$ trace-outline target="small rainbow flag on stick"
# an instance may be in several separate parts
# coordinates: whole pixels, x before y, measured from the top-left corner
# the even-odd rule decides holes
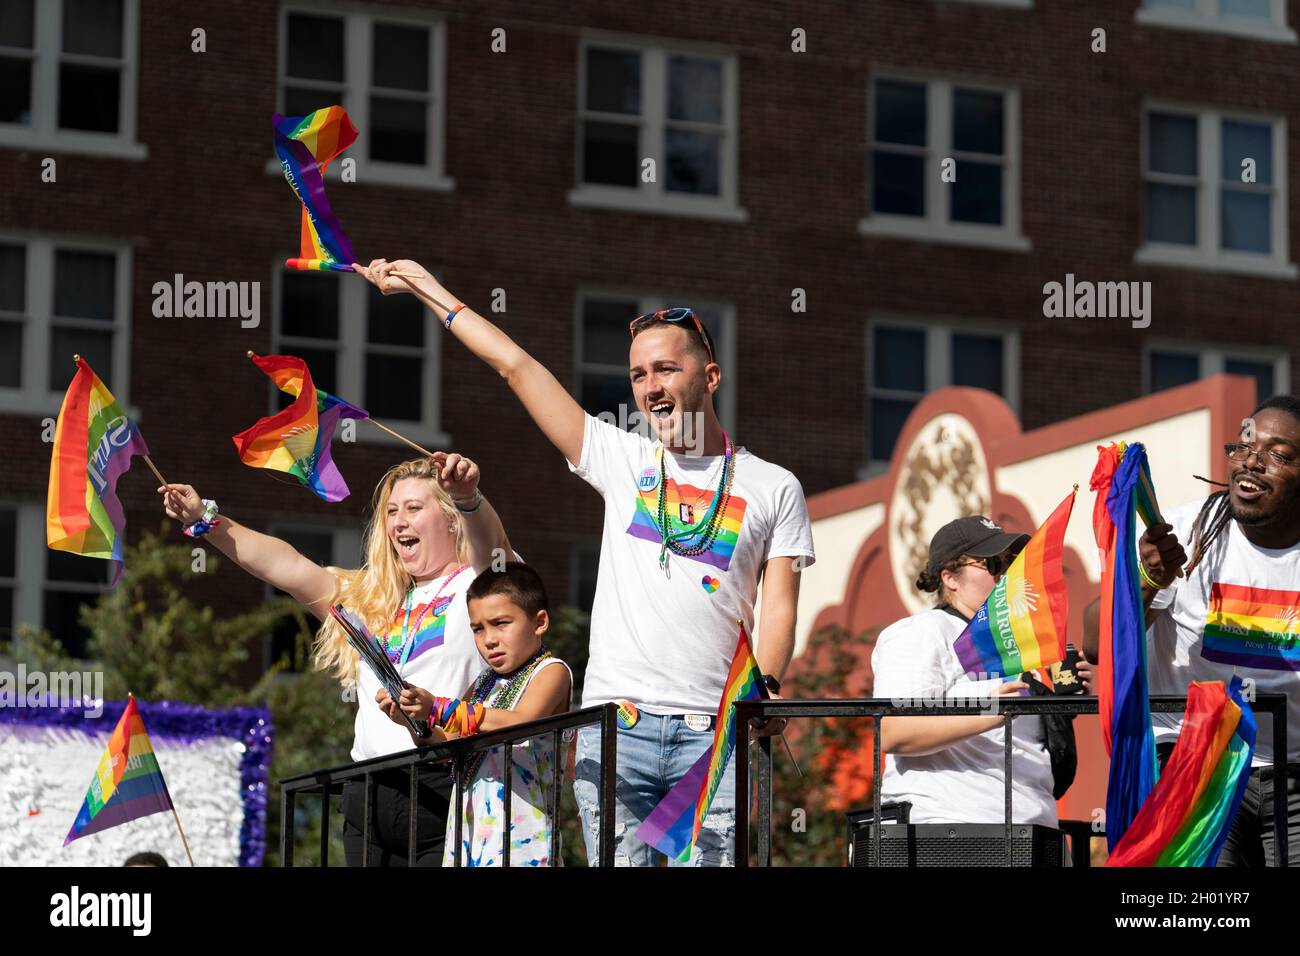
[[[286,260],[286,268],[303,271],[312,270],[352,271],[354,258],[349,239],[332,210],[325,193],[324,174],[330,162],[356,140],[358,133],[342,106],[330,106],[300,117],[273,116],[275,147],[286,179],[302,204],[300,257]]]
[[[716,718],[713,745],[670,790],[638,828],[635,837],[678,861],[687,862],[698,839],[705,819],[735,746],[735,702],[743,700],[766,699],[768,694],[742,622],[737,646],[724,688]]]
[[[1036,531],[956,641],[953,648],[966,674],[973,677],[1015,676],[1065,660],[1068,601],[1062,568],[1063,542],[1077,490],[1077,486]]]
[[[119,477],[130,468],[132,456],[148,456],[148,449],[139,431],[104,384],[79,355],[74,360],[78,368],[67,391],[58,416],[51,460],[47,502],[47,545],[52,549],[114,561],[113,585],[119,581],[122,572],[125,517],[115,489]]]
[[[74,840],[147,815],[175,810],[133,695],[129,700],[110,738],[77,816],[64,842],[64,847]],[[189,848],[182,829],[181,834],[188,856]]]
[[[366,420],[368,413],[314,386],[305,360],[287,355],[258,356],[249,351],[248,356],[283,392],[295,397],[295,401],[277,414],[263,418],[249,428],[233,437],[240,459],[249,466],[284,472],[293,476],[325,501],[336,502],[348,497],[349,490],[332,459],[331,444],[335,426],[340,419]]]
[[[1256,733],[1254,714],[1241,693],[1242,678],[1234,676],[1226,691],[1222,681],[1191,683],[1182,730],[1168,763],[1131,824],[1108,857],[1106,866],[1215,866],[1248,784]]]

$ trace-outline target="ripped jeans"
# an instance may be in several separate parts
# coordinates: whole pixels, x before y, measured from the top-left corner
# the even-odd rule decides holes
[[[631,729],[620,728],[618,732],[614,862],[616,866],[656,866],[665,855],[634,837],[635,831],[677,780],[684,776],[703,752],[713,745],[713,729],[696,732],[687,727],[683,716],[659,716],[643,712]],[[735,825],[735,756],[729,761],[688,863],[669,862],[669,866],[733,866]],[[578,732],[574,792],[581,817],[588,860],[594,865],[598,859],[600,740],[599,727],[581,727]]]

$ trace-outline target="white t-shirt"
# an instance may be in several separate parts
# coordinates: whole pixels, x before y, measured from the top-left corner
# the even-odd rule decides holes
[[[1265,549],[1251,544],[1235,521],[1230,521],[1189,577],[1180,577],[1154,597],[1152,608],[1168,608],[1147,631],[1149,689],[1152,694],[1186,695],[1191,681],[1230,681],[1234,674],[1253,680],[1255,693],[1280,693],[1288,695],[1288,761],[1300,761],[1300,543],[1285,549]],[[1190,559],[1193,545],[1191,528],[1204,500],[1186,504],[1164,515]],[[1253,766],[1270,765],[1273,756],[1271,719],[1257,713],[1257,737]],[[1157,742],[1175,739],[1182,722],[1182,714],[1152,714]]]
[[[716,713],[738,637],[737,618],[752,632],[760,569],[769,558],[802,557],[805,568],[814,562],[813,543],[805,499],[800,484],[790,472],[738,448],[734,455],[734,479],[721,530],[708,550],[695,558],[668,553],[667,573],[659,566],[658,491],[657,443],[587,415],[581,463],[568,466],[601,493],[606,504],[596,592],[591,617],[590,657],[584,681],[583,707],[624,699],[651,714]],[[678,456],[666,451],[667,503],[676,530],[683,507],[697,523],[708,510],[719,481],[723,456]]]
[[[412,596],[409,635],[415,631],[406,663],[398,666],[399,674],[412,685],[426,689],[436,696],[460,697],[486,665],[479,653],[470,627],[465,593],[476,575],[473,567],[467,566],[454,577],[448,575],[417,585]],[[392,721],[380,710],[374,699],[381,686],[368,667],[361,663],[358,678],[358,703],[352,759],[356,761],[411,749],[416,746],[407,728]],[[398,647],[406,613],[404,601],[394,614],[386,634],[376,634],[381,640],[391,636],[393,648]]]
[[[1005,820],[1004,729],[1000,727],[965,739],[935,753],[922,756],[888,755],[882,779],[882,798],[887,801],[908,800],[912,805],[910,823],[1001,823]],[[940,700],[946,698],[988,698],[1001,682],[997,679],[974,681],[967,678],[951,646],[966,626],[960,618],[942,609],[931,609],[893,623],[878,636],[873,652],[874,697],[898,700]],[[1040,717],[1020,716],[1013,720],[1012,755],[1013,822],[1057,826],[1051,766]],[[942,707],[935,707],[936,716],[944,713]]]

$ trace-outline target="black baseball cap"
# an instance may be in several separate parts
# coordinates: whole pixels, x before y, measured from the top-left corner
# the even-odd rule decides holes
[[[1022,547],[1031,539],[1028,534],[1014,534],[1006,532],[989,518],[982,516],[969,516],[956,519],[941,527],[931,539],[927,568],[930,574],[937,577],[944,565],[962,555],[970,555],[976,557],[991,557],[1002,553],[1012,546]]]

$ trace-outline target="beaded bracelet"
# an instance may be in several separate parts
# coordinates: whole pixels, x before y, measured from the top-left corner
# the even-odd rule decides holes
[[[1162,586],[1152,579],[1147,572],[1144,563],[1139,561],[1138,566],[1141,578],[1150,588],[1156,591],[1163,590]]]
[[[477,492],[473,497],[466,499],[457,499],[453,498],[453,502],[458,511],[462,513],[468,514],[476,512],[482,505],[485,498],[481,492]],[[462,507],[460,503],[462,500],[474,502],[473,506],[468,508]]]
[[[191,525],[183,529],[184,534],[193,538],[201,537],[213,528],[221,524],[220,519],[216,517],[218,513],[218,507],[216,501],[209,499],[202,499],[204,510],[200,519]]]
[[[464,303],[459,303],[451,309],[443,321],[445,328],[449,330],[454,319],[458,312],[465,308]]]

